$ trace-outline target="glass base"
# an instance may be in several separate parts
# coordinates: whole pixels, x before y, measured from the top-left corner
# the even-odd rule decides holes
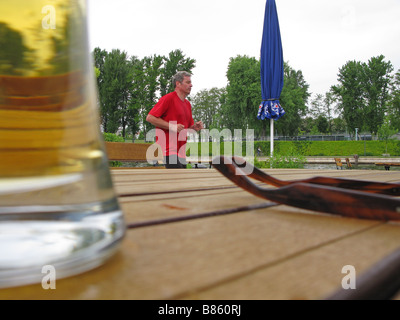
[[[41,283],[47,274],[47,266],[51,266],[55,273],[55,280],[78,274],[92,269],[101,265],[116,251],[125,231],[122,212],[120,210],[108,213],[95,214],[78,221],[64,221],[60,220],[52,221],[39,220],[23,221],[9,221],[0,223],[0,288],[4,288],[37,283]]]

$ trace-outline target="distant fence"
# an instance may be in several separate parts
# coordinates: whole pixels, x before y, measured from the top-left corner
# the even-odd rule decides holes
[[[315,135],[293,136],[282,136],[278,135],[274,137],[274,141],[351,141],[355,140],[355,136],[345,135]],[[243,137],[239,138],[230,138],[222,137],[222,141],[236,141],[241,140],[239,141],[246,142],[247,140],[258,141],[270,141],[270,136],[266,136],[262,137],[253,137],[249,138]],[[370,133],[365,135],[359,135],[358,140],[364,140],[368,141],[377,139],[377,137],[373,137]],[[208,141],[213,143],[214,139],[208,138],[210,139],[202,139],[202,142]],[[194,140],[190,136],[188,141],[193,142]]]
[[[354,135],[340,134],[334,135],[313,135],[291,136],[286,136],[278,135],[274,136],[274,141],[355,141],[356,139]],[[250,141],[270,141],[270,136],[260,136],[256,137],[252,136],[244,137],[226,137],[222,135],[217,139],[213,139],[212,137],[205,136],[207,137],[195,136],[189,135],[188,142],[195,142],[202,141],[200,142],[231,141],[239,141],[243,142]],[[359,134],[357,138],[358,141],[366,141],[379,140],[379,136],[369,134]],[[393,136],[390,138],[392,139],[400,140],[400,134],[397,134]],[[154,141],[150,139],[146,142]]]
[[[304,136],[274,136],[274,141],[348,141],[355,140],[355,136],[345,135],[306,135]],[[368,134],[364,135],[360,135],[358,136],[358,140],[373,140],[371,134]],[[263,141],[267,141],[270,140],[270,137],[264,137],[263,139],[259,139],[261,140],[266,139]]]

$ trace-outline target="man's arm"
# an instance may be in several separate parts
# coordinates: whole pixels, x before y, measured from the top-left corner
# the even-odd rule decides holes
[[[204,128],[202,121],[199,121],[197,122],[192,126],[189,128],[194,130],[197,131],[198,131]]]
[[[174,131],[172,132],[178,132],[178,133],[184,129],[184,125],[180,124],[176,124],[170,123],[166,121],[161,118],[156,117],[150,114],[148,114],[145,120],[157,127],[162,129]]]

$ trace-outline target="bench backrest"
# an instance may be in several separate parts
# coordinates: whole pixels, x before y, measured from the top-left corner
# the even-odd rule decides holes
[[[135,143],[113,142],[105,142],[107,154],[110,161],[136,162],[144,162],[148,160],[153,161],[162,161],[163,159],[162,153],[160,148],[158,144],[144,143]]]

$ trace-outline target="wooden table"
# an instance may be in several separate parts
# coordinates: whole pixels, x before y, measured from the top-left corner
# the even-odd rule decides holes
[[[129,169],[111,171],[129,229],[117,254],[101,267],[77,276],[57,280],[55,290],[43,290],[40,284],[0,290],[0,299],[207,299],[255,299],[323,299],[339,289],[346,274],[342,273],[342,268],[347,265],[354,266],[358,276],[400,246],[400,226],[396,223],[345,218],[288,207],[283,205],[273,206],[270,202],[262,200],[235,186],[214,169],[167,170],[163,169]],[[300,179],[318,175],[393,182],[400,182],[400,172],[365,171],[357,170],[266,170],[279,179]]]

